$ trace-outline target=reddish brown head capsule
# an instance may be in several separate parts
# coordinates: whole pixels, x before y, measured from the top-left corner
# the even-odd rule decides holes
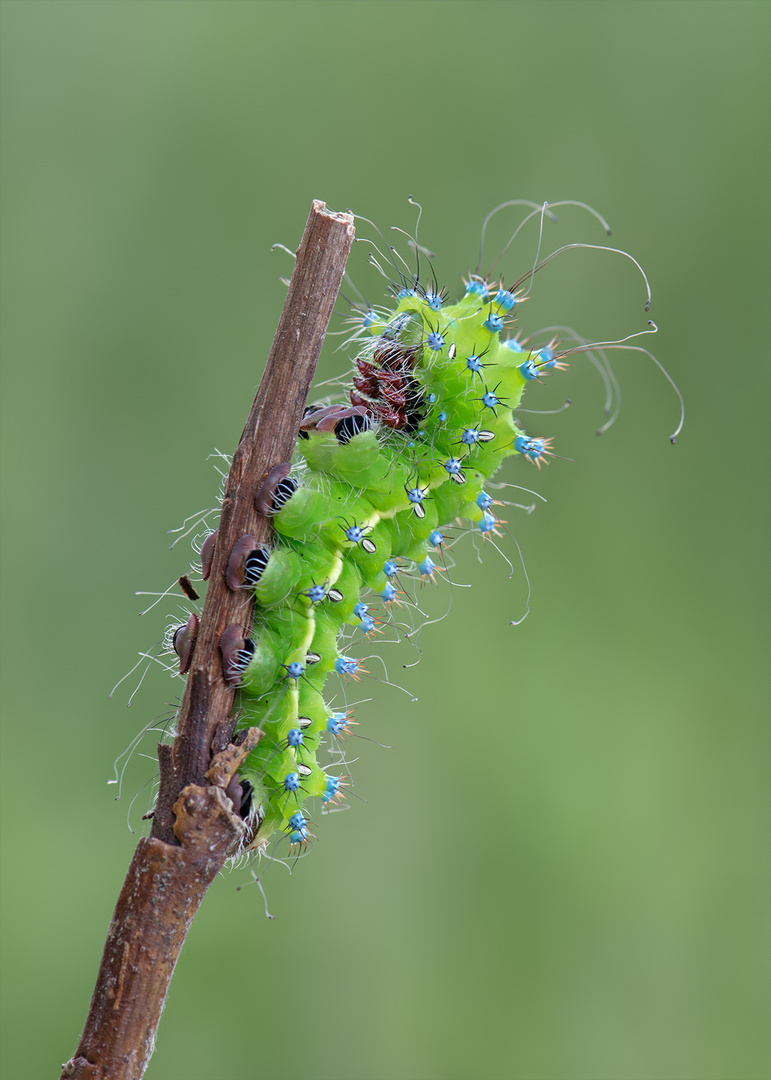
[[[204,580],[208,580],[211,570],[213,559],[217,535],[216,529],[206,537],[201,548],[202,576]]]
[[[179,658],[179,668],[180,674],[185,674],[189,669],[200,622],[198,615],[194,611],[189,617],[187,624],[178,628],[173,635],[172,645]]]
[[[406,388],[402,388],[397,385],[385,383],[382,386],[382,397],[391,405],[397,409],[403,410],[407,407],[408,396]]]
[[[374,378],[377,372],[376,367],[371,363],[361,358],[356,358],[356,365],[362,376],[368,379],[372,379],[376,382]]]
[[[240,590],[246,584],[245,571],[245,564],[249,555],[256,547],[255,537],[251,534],[244,534],[234,546],[229,559],[226,574],[226,580],[229,587],[233,590]]]
[[[353,376],[352,381],[353,385],[357,391],[364,395],[373,396],[377,396],[379,392],[379,383],[375,377]]]
[[[259,513],[268,516],[274,508],[274,500],[279,484],[286,479],[291,469],[291,463],[283,462],[273,468],[261,485],[256,495],[256,507]]]

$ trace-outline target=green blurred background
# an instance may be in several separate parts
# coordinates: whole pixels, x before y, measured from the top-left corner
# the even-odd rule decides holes
[[[616,354],[625,403],[618,423],[600,440],[603,387],[585,359],[528,396],[531,409],[575,402],[565,415],[531,419],[533,432],[556,435],[559,459],[539,475],[523,462],[508,462],[507,479],[536,487],[550,500],[531,515],[508,513],[533,585],[532,615],[517,630],[524,585],[491,550],[479,566],[469,545],[459,556],[451,617],[423,634],[424,662],[407,673],[392,650],[389,671],[420,698],[367,682],[358,730],[393,749],[358,741],[352,812],[320,820],[316,848],[292,873],[276,865],[264,876],[273,922],[244,871],[217,881],[197,918],[177,970],[148,1076],[153,1080],[747,1080],[768,1076],[767,514],[769,5],[759,3],[178,2],[170,3],[3,3],[4,457],[4,1077],[28,1080],[53,1076],[77,1045],[113,905],[137,838],[125,826],[131,798],[154,774],[147,756],[132,760],[120,803],[107,785],[114,759],[179,689],[152,673],[128,710],[129,681],[108,701],[110,687],[161,634],[173,602],[140,619],[134,589],[163,589],[186,568],[190,549],[169,551],[167,531],[216,498],[211,449],[233,450],[273,336],[290,262],[270,244],[297,245],[312,198],[410,229],[409,193],[425,205],[421,236],[451,292],[477,258],[480,221],[504,198],[586,200],[611,219],[614,243],[635,253],[651,276],[659,334],[653,346],[687,397],[687,427],[672,448],[678,403],[662,376],[639,354]],[[643,284],[627,260],[573,250],[538,275],[522,327],[566,322],[590,338],[614,337],[645,327]],[[548,249],[573,240],[603,243],[602,229],[576,209],[546,230]],[[537,237],[533,226],[502,260],[508,280],[530,267]],[[359,244],[348,267],[374,301],[383,293]],[[347,366],[329,339],[318,377],[329,379]],[[511,211],[491,234],[489,252],[499,250],[517,219]],[[149,794],[145,788],[129,816],[136,831]]]

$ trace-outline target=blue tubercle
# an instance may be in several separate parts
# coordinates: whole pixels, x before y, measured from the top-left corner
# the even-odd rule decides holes
[[[494,302],[503,310],[508,312],[516,306],[517,302],[516,296],[508,290],[499,290],[494,298]]]
[[[546,456],[550,451],[551,439],[539,438],[531,438],[524,436],[517,436],[514,440],[513,447],[528,460],[540,467],[541,463],[547,460]]]
[[[348,714],[341,712],[331,714],[328,718],[325,726],[327,731],[336,736],[345,728]]]
[[[432,577],[433,573],[436,568],[436,565],[430,556],[426,555],[426,557],[416,565],[422,578],[427,577]]]
[[[474,296],[486,299],[489,294],[489,288],[485,282],[477,280],[470,280],[466,286],[466,296]]]
[[[451,457],[445,462],[443,466],[450,476],[455,476],[461,473],[462,467],[462,461],[456,457]]]
[[[440,333],[433,331],[427,335],[427,344],[430,350],[435,351],[441,351],[445,343],[445,339]]]
[[[302,811],[296,811],[288,820],[290,846],[306,844],[310,834],[308,828],[308,820],[304,815]]]
[[[334,667],[336,672],[342,675],[356,677],[361,670],[361,662],[355,658],[344,656],[340,656],[335,660]]]
[[[324,793],[322,795],[322,802],[326,803],[336,798],[340,793],[340,789],[342,777],[328,776],[326,780]]]
[[[295,680],[295,682],[303,676],[305,669],[303,664],[298,661],[293,661],[286,665],[285,666],[287,678]]]

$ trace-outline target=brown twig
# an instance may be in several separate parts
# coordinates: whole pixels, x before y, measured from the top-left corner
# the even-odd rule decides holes
[[[225,488],[212,569],[173,746],[159,746],[161,778],[151,835],[139,841],[111,922],[86,1026],[75,1056],[63,1067],[62,1078],[97,1080],[140,1080],[152,1054],[157,1026],[174,967],[188,930],[208,886],[244,837],[245,827],[225,792],[246,752],[262,735],[251,728],[238,746],[232,745],[234,688],[224,679],[219,641],[226,627],[239,623],[247,635],[252,623],[252,601],[228,587],[225,576],[230,550],[244,533],[252,533],[258,545],[270,539],[271,523],[256,510],[254,495],[274,464],[290,459],[299,423],[354,235],[352,215],[330,213],[323,203],[314,201],[297,255],[297,260],[264,374],[234,457]]]

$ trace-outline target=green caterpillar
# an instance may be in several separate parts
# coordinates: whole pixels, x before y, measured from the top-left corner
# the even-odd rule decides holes
[[[472,274],[459,301],[449,304],[444,293],[401,275],[391,309],[365,312],[352,339],[359,346],[348,403],[306,408],[293,461],[276,467],[256,494],[257,508],[272,519],[276,537],[272,548],[256,547],[253,536],[243,536],[230,555],[227,580],[232,589],[253,590],[256,601],[253,630],[247,639],[239,626],[227,629],[221,642],[225,678],[239,687],[239,727],[259,726],[265,735],[241,768],[242,812],[257,824],[256,843],[262,847],[272,835],[288,838],[290,849],[304,849],[312,835],[307,800],[321,800],[322,807],[341,798],[347,780],[321,766],[318,752],[348,732],[351,717],[328,706],[324,692],[329,677],[356,678],[363,670],[361,662],[341,648],[341,632],[348,627],[366,639],[378,629],[372,603],[387,609],[398,600],[399,573],[408,570],[432,579],[445,541],[442,528],[462,520],[481,535],[496,534],[495,501],[484,487],[507,457],[519,457],[540,467],[552,453],[550,439],[529,436],[513,418],[527,384],[564,367],[562,357],[587,345],[557,352],[555,342],[531,350],[510,334],[522,296],[517,290]],[[215,538],[214,533],[203,546],[204,578],[208,575]],[[183,662],[189,650],[190,623],[175,646]]]

